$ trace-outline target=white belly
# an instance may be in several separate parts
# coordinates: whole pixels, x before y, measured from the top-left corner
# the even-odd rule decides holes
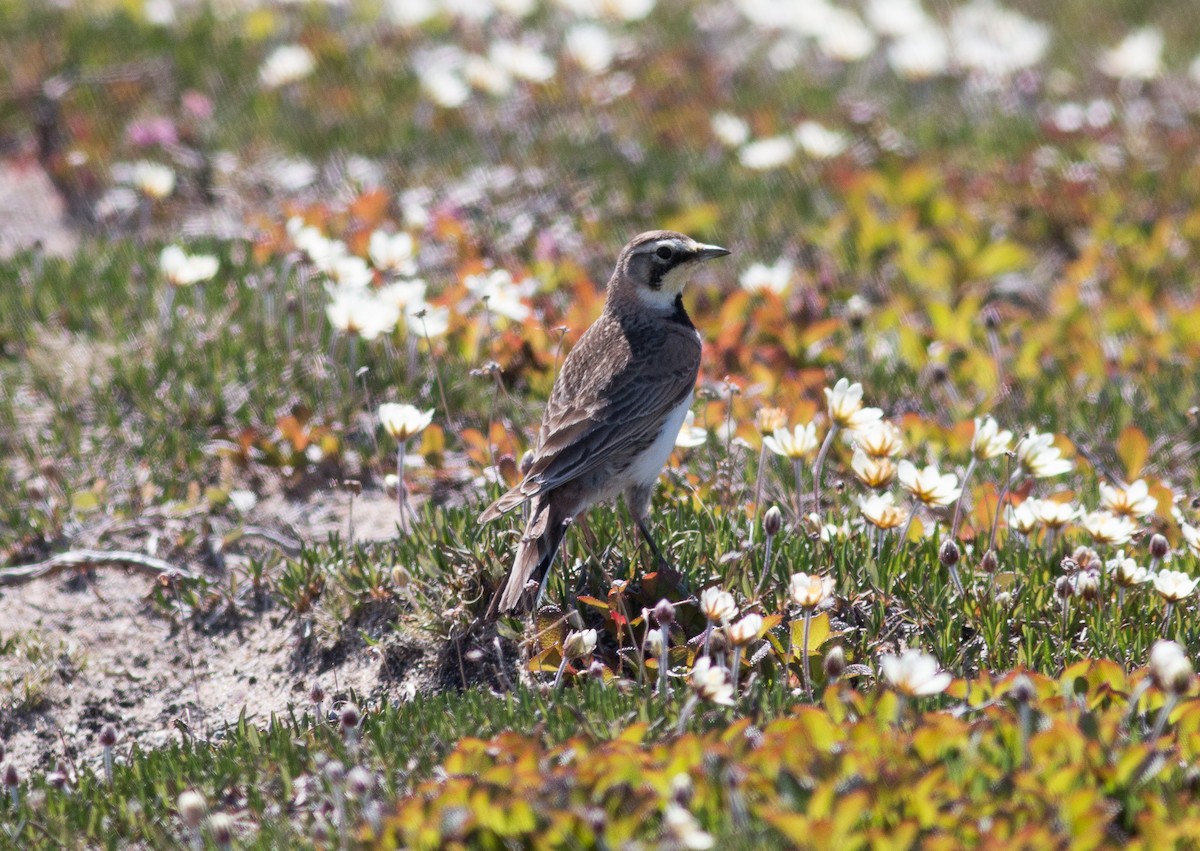
[[[680,430],[693,401],[693,393],[689,393],[668,415],[660,432],[652,444],[636,457],[626,472],[627,481],[631,484],[640,485],[652,485],[657,481],[673,449]]]

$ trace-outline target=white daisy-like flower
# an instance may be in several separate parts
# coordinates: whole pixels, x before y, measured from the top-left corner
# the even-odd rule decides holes
[[[880,489],[888,486],[896,476],[896,468],[891,459],[885,456],[880,457],[869,455],[860,448],[856,448],[852,456],[851,467],[854,474],[861,483],[873,489]]]
[[[1191,525],[1187,523],[1181,523],[1181,529],[1182,535],[1186,544],[1194,554],[1200,555],[1200,528]]]
[[[896,457],[904,451],[904,443],[902,434],[899,428],[889,421],[880,420],[871,423],[861,429],[848,433],[848,437],[855,446],[870,456],[877,458]]]
[[[791,430],[784,428],[779,429],[764,438],[764,445],[775,454],[794,460],[810,457],[817,449],[819,444],[816,435],[816,428],[813,422],[806,425],[797,425]]]
[[[304,79],[314,71],[316,66],[315,59],[307,48],[297,44],[278,46],[264,61],[259,70],[259,81],[266,88],[278,88]]]
[[[364,259],[356,255],[347,254],[322,264],[325,275],[341,289],[365,289],[374,281],[374,273]]]
[[[888,63],[897,76],[910,81],[921,81],[942,75],[949,70],[951,54],[950,44],[944,32],[939,26],[931,24],[913,32],[908,33],[898,38],[888,46],[887,55]]]
[[[1040,62],[1048,49],[1050,41],[1050,29],[1044,25],[1029,19],[1018,12],[1001,7],[992,0],[973,0],[956,9],[950,20],[949,38],[954,50],[955,61],[960,67],[999,77],[1006,77]]]
[[[381,230],[372,231],[368,244],[368,253],[374,266],[379,270],[405,276],[414,275],[417,270],[415,259],[415,243],[413,237],[405,231],[389,234]]]
[[[1100,502],[1103,507],[1116,514],[1139,518],[1143,518],[1153,513],[1157,507],[1157,499],[1148,493],[1148,486],[1145,480],[1139,479],[1124,488],[1114,487],[1106,483],[1100,483]]]
[[[1037,511],[1039,500],[1030,498],[1016,506],[1007,505],[1005,509],[1005,518],[1008,528],[1027,536],[1036,530],[1040,522]]]
[[[707,441],[708,433],[707,429],[694,425],[695,419],[694,411],[688,410],[675,442],[676,447],[684,449],[693,448],[704,445]]]
[[[407,310],[410,306],[424,303],[427,288],[426,281],[419,279],[397,281],[378,289],[377,297],[382,301],[390,303],[402,312]]]
[[[425,303],[417,303],[409,306],[404,313],[406,324],[410,333],[423,337],[436,338],[445,335],[449,329],[450,323],[450,311],[448,307],[432,305]]]
[[[941,474],[935,465],[927,465],[924,469],[919,469],[907,459],[900,461],[897,470],[897,477],[901,486],[915,498],[929,507],[944,507],[954,502],[961,495],[961,490],[958,486],[958,477],[953,473]]]
[[[587,629],[580,631],[572,631],[567,634],[563,644],[563,656],[568,659],[578,659],[591,655],[596,647],[597,639],[597,631],[593,629]]]
[[[750,128],[747,122],[739,117],[727,112],[718,112],[711,117],[710,122],[713,133],[719,142],[727,148],[737,148],[746,143],[750,136]]]
[[[727,630],[730,641],[736,646],[744,646],[757,639],[762,628],[763,618],[758,613],[750,613],[728,626]]]
[[[470,88],[456,69],[439,65],[435,65],[417,70],[421,89],[433,102],[447,109],[455,109],[464,105],[470,97]]]
[[[1117,584],[1124,587],[1131,587],[1152,581],[1152,574],[1145,568],[1138,565],[1135,559],[1127,557],[1123,551],[1118,551],[1115,558],[1107,561],[1106,566],[1107,570]]]
[[[663,829],[670,841],[665,844],[669,847],[675,847],[697,851],[705,851],[715,846],[715,838],[705,831],[692,813],[677,803],[672,802],[667,804],[663,811]]]
[[[1049,478],[1070,472],[1073,468],[1072,462],[1063,458],[1061,450],[1054,446],[1054,435],[1050,433],[1039,433],[1034,429],[1030,429],[1029,433],[1018,442],[1016,449],[1017,457],[1021,472],[1034,478]]]
[[[767,291],[777,294],[781,294],[786,291],[793,277],[793,266],[787,259],[781,258],[771,265],[767,265],[759,262],[754,263],[743,272],[739,280],[742,287],[749,292],[755,293]]]
[[[219,268],[219,262],[216,256],[203,254],[189,255],[179,246],[171,245],[165,247],[160,255],[160,268],[164,276],[171,285],[178,288],[209,280],[216,275]]]
[[[1012,432],[1008,430],[1000,430],[996,420],[989,415],[981,418],[975,418],[975,432],[972,440],[971,451],[975,458],[981,461],[988,460],[1002,455],[1008,451],[1013,437]]]
[[[904,524],[908,517],[908,512],[895,504],[893,495],[889,493],[873,494],[864,499],[859,498],[859,508],[865,519],[877,528],[885,530],[896,528]]]
[[[829,129],[815,121],[804,121],[795,130],[793,135],[801,150],[814,159],[822,160],[835,157],[844,152],[848,144],[845,134]]]
[[[880,35],[898,37],[929,27],[930,21],[919,0],[868,0],[864,8],[864,14],[869,25]]]
[[[834,594],[835,584],[832,577],[800,572],[792,575],[789,581],[789,597],[794,604],[803,610],[814,611],[830,602]]]
[[[611,67],[616,51],[616,46],[613,38],[606,29],[597,24],[585,22],[573,25],[567,32],[565,38],[565,47],[567,55],[581,68],[589,74],[599,74]]]
[[[1074,505],[1068,502],[1060,502],[1049,499],[1037,500],[1034,508],[1039,522],[1051,529],[1059,529],[1071,522],[1079,515],[1079,509]]]
[[[796,146],[792,139],[786,136],[765,137],[748,143],[739,152],[739,162],[745,167],[753,170],[762,171],[771,170],[784,166],[794,158],[796,151]]]
[[[134,186],[142,195],[154,200],[162,200],[170,196],[174,191],[176,183],[176,177],[174,171],[168,166],[150,161],[139,161],[130,168],[127,182]]]
[[[732,684],[727,671],[722,667],[714,665],[710,657],[704,656],[696,660],[693,669],[691,679],[693,689],[700,698],[721,705],[730,706],[734,705]]]
[[[389,303],[381,301],[364,289],[347,289],[336,292],[326,308],[327,317],[335,329],[343,333],[358,336],[366,340],[373,340],[382,334],[391,332],[396,326],[400,315],[399,310]]]
[[[1164,35],[1158,27],[1148,26],[1136,30],[1127,35],[1118,45],[1104,52],[1097,63],[1100,70],[1107,76],[1118,79],[1150,80],[1159,76],[1161,68],[1161,56],[1164,44]]]
[[[862,60],[874,50],[877,42],[875,35],[863,23],[857,14],[850,10],[837,7],[827,7],[821,16],[816,38],[819,49],[829,58],[842,62],[856,62]]]
[[[474,88],[498,98],[503,97],[510,93],[514,86],[514,80],[508,70],[487,57],[476,54],[468,54],[462,60],[462,74],[467,83]]]
[[[885,679],[899,692],[909,697],[933,695],[944,692],[953,679],[948,672],[942,671],[935,657],[917,649],[908,649],[898,656],[888,654],[881,656],[879,662],[881,671]]]
[[[700,596],[699,601],[701,611],[709,621],[724,623],[731,621],[737,614],[737,606],[732,594],[717,587],[713,586],[703,590]]]
[[[407,441],[421,432],[431,423],[434,413],[434,409],[421,410],[410,404],[392,403],[384,403],[379,406],[378,415],[381,424],[392,438],[401,442]]]
[[[1191,686],[1194,673],[1193,665],[1182,645],[1170,640],[1159,640],[1152,646],[1148,661],[1148,667],[1151,678],[1159,688],[1178,694],[1186,693]]]
[[[1106,510],[1096,510],[1088,513],[1081,518],[1080,524],[1093,538],[1097,543],[1118,546],[1128,543],[1132,538],[1137,529],[1136,523],[1128,516],[1118,515]]]
[[[833,388],[824,388],[829,416],[836,425],[846,430],[858,432],[866,429],[882,418],[882,411],[877,408],[864,407],[862,403],[863,389],[860,383],[851,383],[845,378],[840,378]]]
[[[491,61],[517,78],[535,83],[546,83],[555,76],[555,63],[551,58],[532,45],[522,42],[500,39],[492,44],[488,54]]]
[[[1181,571],[1160,570],[1153,576],[1154,590],[1167,601],[1174,603],[1188,598],[1195,590],[1198,580]]]
[[[528,281],[519,286],[507,270],[499,269],[491,272],[467,276],[464,281],[468,289],[480,300],[486,300],[488,311],[518,322],[523,322],[531,316],[532,310],[523,300],[523,294],[536,288],[536,281]]]

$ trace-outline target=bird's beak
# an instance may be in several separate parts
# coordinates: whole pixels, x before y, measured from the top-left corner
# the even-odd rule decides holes
[[[718,246],[697,243],[695,247],[695,255],[697,260],[701,261],[713,259],[731,254],[731,250]]]

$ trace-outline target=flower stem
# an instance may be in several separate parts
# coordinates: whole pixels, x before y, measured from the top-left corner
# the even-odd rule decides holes
[[[401,530],[406,536],[408,532],[407,519],[407,489],[404,476],[404,467],[406,447],[406,441],[401,439],[398,443],[397,456],[397,503],[400,519]]]
[[[967,495],[969,481],[976,467],[976,458],[973,454],[963,474],[959,498],[957,499],[950,532],[950,540],[956,540],[960,521],[963,502]]]
[[[758,461],[754,494],[751,525],[748,537],[748,542],[752,544],[754,541],[758,518],[767,449],[765,441],[760,449]]]
[[[802,670],[806,699],[811,702],[813,697],[811,684],[809,664],[809,644],[812,613],[811,609],[805,609],[802,642]]]
[[[822,471],[824,463],[838,429],[837,423],[832,423],[828,432],[821,446],[814,464],[814,511],[817,516],[819,526],[821,517],[821,506],[820,493],[822,481]]]
[[[798,522],[803,516],[802,506],[803,494],[803,487],[802,464],[801,459],[797,458],[793,462],[796,490],[796,509]]]

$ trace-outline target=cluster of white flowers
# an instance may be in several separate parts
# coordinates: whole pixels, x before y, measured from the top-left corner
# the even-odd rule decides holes
[[[421,336],[437,337],[447,333],[450,318],[448,308],[431,306],[425,301],[426,283],[413,275],[417,272],[415,242],[408,232],[390,233],[376,230],[369,238],[368,251],[372,262],[350,253],[344,242],[330,238],[297,217],[287,222],[287,232],[293,244],[324,277],[330,300],[326,308],[327,317],[336,330],[368,340],[393,332],[402,322],[411,333]],[[375,288],[377,278],[384,283]]]
[[[815,161],[832,159],[842,154],[850,143],[845,133],[830,129],[815,121],[807,120],[800,123],[791,133],[751,139],[749,126],[741,119],[730,113],[719,113],[712,118],[712,129],[718,140],[727,147],[736,148],[739,163],[750,170],[767,171],[787,165],[800,153]]]

